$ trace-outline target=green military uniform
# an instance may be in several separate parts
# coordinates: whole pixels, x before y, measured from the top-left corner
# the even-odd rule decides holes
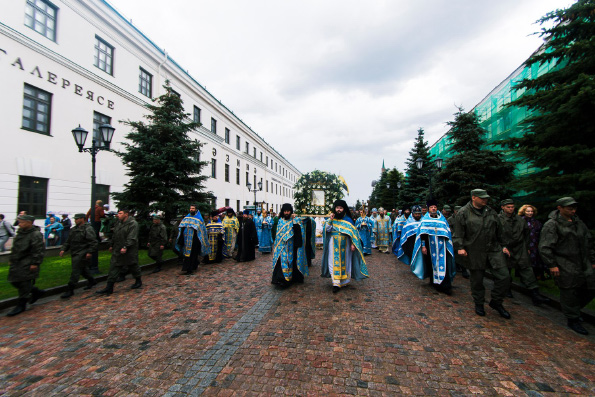
[[[163,251],[160,247],[166,245],[168,240],[166,228],[163,223],[156,224],[152,223],[150,227],[148,241],[149,245],[148,254],[149,257],[156,261],[158,269],[160,269],[162,260]]]
[[[491,301],[490,306],[494,305],[501,307],[504,297],[510,286],[510,277],[505,256],[502,250],[503,242],[502,229],[497,214],[494,210],[487,206],[481,209],[474,208],[471,201],[460,209],[455,218],[455,232],[453,238],[455,252],[462,249],[467,251],[467,260],[464,265],[469,271],[472,296],[476,305],[483,305],[485,300],[485,289],[483,282],[485,271],[489,268],[494,278],[494,287],[491,294]]]
[[[138,254],[138,223],[131,215],[124,221],[118,221],[114,227],[112,239],[110,241],[110,249],[112,253],[108,275],[106,288],[96,292],[100,294],[110,295],[113,291],[113,287],[119,276],[124,269],[128,268],[136,281],[131,287],[133,289],[140,288],[142,285]],[[120,252],[123,248],[127,248],[125,253]]]
[[[549,214],[549,219],[542,228],[539,249],[542,260],[549,269],[559,267],[560,275],[555,279],[560,291],[560,299],[563,314],[568,318],[569,322],[578,320],[580,316],[580,310],[595,297],[595,271],[592,266],[595,262],[595,250],[592,243],[592,236],[585,224],[575,215],[570,222],[560,215],[560,211],[556,210]]]
[[[503,211],[499,215],[505,241],[504,246],[510,251],[510,256],[507,261],[509,269],[516,269],[516,273],[520,278],[525,287],[531,290],[538,288],[538,284],[532,269],[528,253],[529,239],[530,231],[526,222],[518,215],[507,216]]]
[[[96,233],[90,223],[83,223],[82,225],[78,225],[71,229],[69,237],[63,247],[64,252],[71,250],[71,259],[72,267],[70,279],[68,283],[69,291],[62,296],[66,298],[73,295],[73,291],[76,287],[81,275],[89,281],[86,290],[95,285],[95,281],[89,269],[92,260],[86,258],[87,254],[92,254],[96,252],[98,248],[98,242],[96,237]],[[80,215],[85,214],[76,214],[75,219]]]
[[[45,252],[45,247],[42,234],[37,226],[33,225],[30,229],[19,228],[13,241],[9,262],[8,280],[14,287],[18,289],[18,302],[16,308],[9,315],[15,315],[23,312],[26,308],[26,303],[30,298],[32,304],[41,295],[41,291],[34,286],[35,280],[39,275],[39,271]],[[37,266],[36,270],[31,270],[31,266]],[[26,215],[22,217],[34,218],[31,216]]]

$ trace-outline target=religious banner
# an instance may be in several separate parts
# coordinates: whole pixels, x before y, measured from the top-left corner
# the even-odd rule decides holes
[[[297,214],[302,215],[326,215],[330,213],[332,205],[335,200],[343,198],[348,189],[346,184],[342,177],[322,171],[316,170],[306,174],[303,174],[294,186],[295,192],[295,209]]]

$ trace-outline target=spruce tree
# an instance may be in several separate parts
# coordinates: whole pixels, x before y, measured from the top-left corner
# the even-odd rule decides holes
[[[579,0],[568,8],[550,12],[538,21],[551,27],[542,27],[541,34],[545,41],[543,48],[531,56],[524,64],[528,67],[536,67],[549,64],[552,70],[538,77],[522,80],[515,88],[526,91],[509,106],[525,107],[531,114],[523,123],[526,132],[523,137],[511,139],[506,145],[515,150],[520,159],[531,167],[537,167],[537,172],[519,179],[519,187],[531,193],[527,200],[545,200],[549,209],[553,209],[553,200],[563,196],[573,196],[579,203],[582,217],[590,227],[595,227],[595,210],[591,204],[595,198],[595,0]]]
[[[126,137],[127,141],[123,143],[125,150],[117,153],[126,167],[129,179],[122,192],[113,195],[119,206],[127,207],[135,211],[140,222],[146,220],[150,213],[163,212],[165,221],[166,225],[179,214],[185,214],[188,210],[189,204],[198,204],[203,214],[210,209],[209,203],[213,196],[205,191],[205,181],[208,177],[200,174],[207,162],[198,160],[202,144],[189,136],[189,132],[198,128],[200,123],[187,121],[190,115],[184,112],[182,99],[171,89],[168,80],[164,86],[166,93],[155,99],[156,105],[148,104],[147,108],[151,113],[145,116],[148,121],[122,121],[133,129]]]
[[[424,138],[424,132],[423,128],[419,128],[418,135],[415,140],[413,149],[409,153],[409,157],[406,163],[407,165],[405,173],[405,182],[401,188],[399,194],[399,203],[409,207],[416,204],[424,204],[428,198],[429,194],[429,177],[430,173],[434,174],[436,168],[434,164],[433,157],[429,152],[428,142]],[[424,164],[421,170],[416,167],[416,160],[419,158],[423,159]]]
[[[452,142],[451,150],[454,154],[449,159],[445,160],[443,168],[436,178],[437,183],[436,194],[444,204],[465,205],[470,199],[470,192],[474,189],[485,189],[492,198],[491,205],[497,208],[500,200],[511,196],[511,191],[508,186],[513,178],[514,163],[504,161],[502,153],[495,148],[486,148],[486,131],[480,125],[478,116],[473,112],[464,112],[463,108],[459,108],[458,112],[454,114],[455,120],[447,123],[450,127],[448,135]]]

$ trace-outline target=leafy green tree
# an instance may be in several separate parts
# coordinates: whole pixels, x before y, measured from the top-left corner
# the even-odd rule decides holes
[[[579,0],[568,8],[551,12],[542,17],[539,22],[549,27],[542,27],[541,34],[545,41],[542,49],[534,54],[525,62],[525,66],[534,68],[549,64],[552,70],[538,77],[523,80],[514,88],[526,91],[518,98],[509,106],[524,107],[531,113],[524,121],[525,135],[507,142],[523,162],[538,169],[536,173],[520,178],[518,186],[530,193],[528,200],[541,198],[549,203],[562,196],[572,196],[581,203],[592,203],[595,198],[595,0]],[[595,208],[591,205],[580,206],[582,217],[591,227],[595,227]]]
[[[182,100],[172,89],[168,81],[164,86],[166,93],[155,99],[156,105],[150,104],[146,107],[151,113],[146,116],[147,121],[122,121],[133,129],[126,137],[127,141],[123,143],[125,150],[117,153],[126,167],[129,180],[122,192],[113,195],[119,205],[133,209],[136,213],[139,221],[147,220],[150,213],[163,212],[165,221],[166,225],[179,214],[186,214],[190,203],[198,204],[202,214],[209,211],[213,195],[209,192],[204,192],[207,176],[201,175],[202,168],[209,163],[199,160],[202,144],[189,136],[189,132],[198,128],[201,124],[187,121],[190,115],[184,112]]]
[[[409,153],[409,157],[406,162],[405,181],[399,192],[399,198],[398,202],[402,205],[411,206],[415,204],[421,204],[425,203],[429,195],[429,175],[435,173],[435,167],[433,157],[430,153],[428,143],[424,138],[424,129],[419,127],[417,136],[415,140],[413,149]],[[421,170],[416,167],[416,160],[419,158],[423,159],[424,164]]]
[[[480,125],[478,116],[473,112],[464,112],[463,108],[459,108],[455,115],[454,121],[448,122],[450,129],[448,134],[452,141],[451,151],[455,154],[444,162],[443,170],[436,175],[436,195],[442,204],[465,205],[470,199],[470,191],[477,188],[485,189],[492,198],[492,205],[498,208],[499,200],[511,196],[511,190],[507,187],[513,178],[514,163],[504,161],[502,153],[498,150],[491,150],[486,147],[486,131]]]

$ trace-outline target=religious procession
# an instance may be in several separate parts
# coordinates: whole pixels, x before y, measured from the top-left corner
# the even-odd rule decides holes
[[[205,221],[196,204],[190,205],[188,214],[177,221],[168,236],[160,215],[153,215],[147,242],[148,255],[155,261],[154,274],[162,270],[162,255],[169,242],[177,256],[182,275],[191,276],[196,272],[200,263],[211,264],[230,259],[240,262],[254,261],[256,251],[271,258],[271,283],[281,289],[304,283],[317,252],[321,250],[320,277],[330,278],[331,293],[337,293],[354,281],[360,281],[370,277],[365,258],[373,253],[393,255],[385,257],[389,264],[395,256],[400,265],[409,266],[412,274],[421,280],[428,279],[431,286],[440,293],[451,295],[457,273],[470,282],[475,314],[486,316],[484,279],[488,276],[494,280],[489,306],[506,320],[512,316],[502,303],[507,298],[512,298],[511,277],[513,271],[530,292],[533,305],[549,303],[549,298],[540,293],[537,278],[547,275],[558,280],[562,310],[571,329],[581,334],[589,334],[582,325],[580,311],[595,297],[593,269],[595,255],[589,230],[576,215],[578,203],[571,197],[561,197],[537,237],[532,229],[537,225],[532,219],[536,208],[526,204],[517,212],[513,199],[501,200],[499,214],[487,204],[490,198],[487,190],[475,189],[470,192],[470,200],[465,206],[441,206],[434,200],[389,212],[383,208],[362,209],[353,213],[344,199],[335,199],[326,215],[297,215],[292,204],[285,203],[278,214],[264,210],[236,212],[228,207],[213,210]],[[19,292],[18,304],[6,316],[18,315],[45,294],[35,286],[45,249],[41,232],[30,215],[19,215],[17,232],[11,253],[9,280]],[[95,293],[101,295],[112,295],[115,284],[131,273],[135,281],[129,288],[137,289],[143,286],[139,260],[138,224],[130,210],[120,209],[109,240],[110,263],[106,286]],[[72,251],[72,271],[67,290],[60,298],[66,299],[72,297],[81,276],[88,280],[85,290],[93,288],[96,282],[90,269],[93,256],[98,250],[97,234],[83,213],[74,215],[75,224],[61,248],[60,255]]]

